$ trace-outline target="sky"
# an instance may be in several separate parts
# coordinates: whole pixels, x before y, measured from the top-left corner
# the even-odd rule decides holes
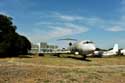
[[[16,31],[20,34],[25,36],[33,43],[43,42],[47,42],[51,44],[56,44],[62,47],[67,45],[67,42],[70,42],[68,41],[57,41],[57,39],[68,38],[73,38],[79,40],[79,41],[84,40],[90,40],[94,41],[97,47],[104,48],[110,48],[115,44],[113,43],[118,43],[120,48],[125,48],[125,0],[0,0],[0,14],[4,14],[13,18],[13,24],[17,26],[17,30]]]

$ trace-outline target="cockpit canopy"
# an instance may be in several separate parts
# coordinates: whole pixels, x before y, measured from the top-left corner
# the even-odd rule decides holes
[[[92,44],[95,43],[89,40],[85,41],[83,41],[83,44]]]

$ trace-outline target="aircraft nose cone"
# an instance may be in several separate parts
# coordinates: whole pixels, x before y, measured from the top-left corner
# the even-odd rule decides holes
[[[91,45],[90,48],[90,50],[94,51],[96,49],[95,45]]]

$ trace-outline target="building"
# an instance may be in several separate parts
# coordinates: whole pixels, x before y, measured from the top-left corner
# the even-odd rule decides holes
[[[30,53],[33,53],[44,52],[52,51],[59,48],[58,47],[57,45],[50,45],[46,43],[48,42],[42,42],[40,43],[38,44],[40,45],[36,44],[32,44],[31,50]],[[39,46],[40,46],[40,47],[39,48]]]

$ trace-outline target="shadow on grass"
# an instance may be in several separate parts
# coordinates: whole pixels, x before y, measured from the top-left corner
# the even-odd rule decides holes
[[[83,57],[77,57],[69,56],[66,58],[72,58],[72,59],[84,61],[91,62],[91,60],[82,58]]]
[[[18,58],[32,58],[32,55],[20,55],[18,56],[16,57]]]
[[[0,56],[0,58],[32,58],[33,55],[21,55],[11,56],[13,55],[9,56],[10,55],[6,56],[8,55],[4,56]]]

